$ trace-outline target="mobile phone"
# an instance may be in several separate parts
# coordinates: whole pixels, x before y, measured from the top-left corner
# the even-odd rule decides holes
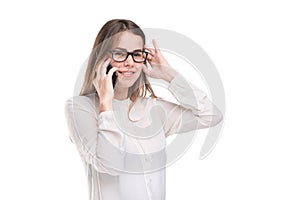
[[[112,82],[113,88],[114,88],[117,81],[117,77],[116,72],[114,72],[112,78]],[[106,73],[107,75],[109,71],[112,67],[110,63],[107,67]]]

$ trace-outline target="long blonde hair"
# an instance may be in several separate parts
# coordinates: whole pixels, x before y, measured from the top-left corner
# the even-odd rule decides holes
[[[93,84],[93,80],[96,78],[97,72],[96,66],[98,66],[98,63],[104,58],[106,54],[110,51],[114,41],[113,36],[116,36],[116,34],[126,31],[130,32],[141,37],[143,41],[143,45],[145,45],[145,36],[143,32],[138,25],[130,20],[122,19],[114,19],[107,22],[101,29],[98,34],[96,38],[91,52],[89,57],[88,62],[87,68],[85,73],[83,85],[79,95],[84,96],[95,92],[98,97],[98,94]],[[140,96],[145,97],[149,91],[151,98],[157,98],[143,70],[141,74],[135,83],[128,90],[128,98],[132,101],[129,107],[128,112],[128,116],[129,118],[129,113],[134,104]]]

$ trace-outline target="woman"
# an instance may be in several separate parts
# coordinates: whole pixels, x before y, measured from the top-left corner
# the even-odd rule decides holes
[[[82,89],[79,96],[72,97],[66,101],[65,112],[70,132],[70,139],[76,145],[84,164],[88,178],[90,200],[161,200],[165,199],[165,191],[166,137],[176,133],[180,133],[213,126],[221,122],[222,116],[218,109],[213,105],[203,92],[185,80],[183,76],[169,65],[161,53],[155,41],[153,41],[154,48],[145,47],[145,34],[133,21],[116,19],[107,22],[101,29],[96,38],[89,60]],[[169,83],[168,89],[181,104],[178,105],[156,97],[147,77],[164,80]],[[145,96],[150,93],[149,97]]]

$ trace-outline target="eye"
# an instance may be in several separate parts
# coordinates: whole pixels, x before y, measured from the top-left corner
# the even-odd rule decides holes
[[[117,51],[113,52],[115,56],[123,56],[128,54],[125,52],[120,51]]]
[[[133,56],[136,57],[143,57],[143,53],[141,52],[134,52]]]
[[[121,51],[114,51],[113,54],[114,57],[117,58],[122,58],[127,56],[127,52]]]

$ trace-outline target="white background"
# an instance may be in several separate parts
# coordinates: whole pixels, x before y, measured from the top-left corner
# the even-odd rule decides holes
[[[1,94],[0,115],[1,119],[0,160],[0,199],[18,199],[45,200],[62,199],[82,200],[87,199],[87,184],[82,164],[76,149],[70,142],[63,112],[64,101],[72,95],[77,74],[91,49],[96,35],[103,24],[113,18],[130,18],[143,28],[164,28],[181,33],[198,43],[208,54],[216,66],[224,84],[226,96],[226,116],[222,136],[213,152],[205,160],[198,160],[202,136],[197,137],[189,151],[177,162],[167,169],[167,199],[201,199],[210,200],[229,199],[233,200],[260,199],[299,199],[300,171],[300,146],[299,115],[300,111],[299,74],[300,32],[299,28],[300,10],[296,0],[273,1],[261,0],[245,1],[241,0],[217,1],[180,1],[82,1],[17,1],[0,1],[0,36],[0,90]]]

